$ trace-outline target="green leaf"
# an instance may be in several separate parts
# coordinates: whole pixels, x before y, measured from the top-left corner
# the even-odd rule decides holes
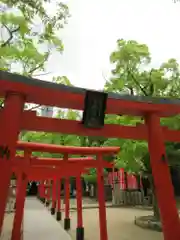
[[[56,9],[57,11],[53,13],[49,13],[48,8],[52,2],[48,0],[35,1],[37,0],[26,1],[22,0],[17,1],[7,0],[2,1],[5,11],[0,12],[1,27],[5,33],[4,38],[0,40],[0,68],[4,70],[12,71],[14,69],[14,65],[18,67],[18,73],[26,75],[31,76],[39,71],[43,71],[46,63],[54,50],[59,52],[61,54],[63,50],[63,45],[61,40],[57,34],[57,30],[63,27],[66,22],[69,15],[69,10],[66,4],[59,1],[57,3]],[[38,27],[41,26],[41,29]]]

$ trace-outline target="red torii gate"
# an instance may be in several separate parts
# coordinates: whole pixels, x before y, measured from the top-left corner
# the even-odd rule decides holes
[[[42,160],[36,160],[37,164],[38,165],[31,164],[28,169],[23,168],[18,165],[13,167],[12,171],[18,176],[17,196],[16,199],[16,210],[14,220],[14,222],[11,239],[13,240],[20,239],[20,235],[21,225],[23,217],[23,210],[26,193],[26,188],[28,179],[29,180],[39,180],[37,181],[44,179],[53,179],[55,180],[61,177],[64,177],[77,176],[77,179],[81,174],[81,172],[85,173],[88,171],[82,171],[82,169],[78,169],[78,167],[72,168],[72,169],[64,164],[60,169],[60,164],[58,164],[58,169],[57,166],[53,168],[48,165],[44,163],[44,167],[41,162],[39,167],[37,162]],[[66,195],[66,215],[64,220],[65,226],[65,228],[69,229],[70,225],[69,210],[69,199],[67,199],[68,196],[69,198],[69,194],[67,191]],[[81,209],[78,209],[78,219],[82,214]],[[81,230],[83,234],[82,236],[84,236],[84,230],[83,225],[81,225]],[[78,203],[82,201],[78,194],[77,201]],[[80,226],[78,227],[77,228],[77,233],[81,232],[80,231]],[[59,196],[57,195],[56,194],[55,198]],[[27,172],[27,173],[22,172],[24,171]],[[23,179],[21,178],[22,176],[23,174]],[[49,160],[48,163],[50,163]],[[78,161],[75,162],[78,163]],[[82,238],[79,239],[83,239],[83,237]]]
[[[26,189],[28,180],[33,180],[50,179],[54,179],[62,177],[66,177],[76,176],[77,178],[81,175],[81,171],[83,173],[88,173],[87,169],[83,171],[81,170],[75,169],[68,169],[66,166],[58,169],[53,169],[45,167],[40,166],[42,167],[31,166],[30,169],[30,173],[28,170],[27,176],[18,166],[17,168],[13,168],[13,172],[17,175],[18,179],[17,188],[16,205],[16,209],[15,213],[13,226],[11,238],[13,240],[20,240],[21,238],[21,226],[23,218],[24,206],[25,199],[26,195]],[[64,225],[66,230],[70,228],[69,207],[69,198],[67,199],[66,197],[66,206],[65,210],[66,215],[64,221]],[[84,239],[84,229],[82,224],[81,228],[77,226],[77,234],[78,234],[83,237],[77,239]],[[79,213],[82,209],[77,209],[78,211],[78,220],[79,218]],[[77,202],[82,201],[81,199],[77,198]],[[69,196],[68,191],[66,195],[68,198]],[[81,235],[79,233],[80,231]]]
[[[58,159],[50,158],[38,158],[38,161],[36,158],[32,158],[31,163],[31,164],[40,167],[36,169],[37,173],[34,173],[36,177],[32,177],[32,180],[36,179],[38,181],[42,179],[42,175],[41,177],[39,173],[39,168],[43,166],[43,165],[57,167],[63,168],[63,172],[65,169],[66,166],[68,171],[68,169],[73,169],[73,174],[71,174],[71,176],[75,176],[75,172],[78,173],[76,176],[77,200],[77,212],[78,210],[77,220],[78,224],[77,225],[77,239],[79,240],[83,240],[84,238],[84,230],[82,220],[82,200],[81,183],[81,179],[80,177],[81,173],[87,173],[82,169],[96,168],[99,166],[98,161],[95,161],[95,159],[90,157],[86,157],[88,158],[68,158],[68,162],[64,162],[62,158],[56,158]],[[66,194],[65,204],[66,208],[65,209],[66,219],[65,217],[64,227],[67,231],[70,227],[69,216],[69,203],[68,205],[69,199],[69,193],[68,196]],[[56,187],[54,183],[53,185],[53,204],[51,210],[51,214],[55,214],[55,208]],[[58,205],[57,220],[61,220],[60,205],[60,191],[58,194]],[[114,164],[104,161],[103,160],[102,166],[105,168],[111,168],[115,165]],[[44,172],[43,174],[43,179],[49,179],[49,176],[44,177]],[[50,170],[45,169],[46,172]],[[19,157],[17,158],[15,159],[19,159]],[[59,169],[56,170],[59,171]],[[67,191],[64,192],[67,193]],[[20,159],[22,158],[21,156]],[[61,176],[62,178],[62,173]],[[49,195],[48,198],[50,197]],[[68,219],[67,221],[65,220]]]
[[[77,229],[77,240],[84,240],[84,229],[82,221],[82,204],[81,181],[80,179],[81,173],[87,173],[87,168],[97,168],[98,189],[99,191],[98,197],[99,201],[99,210],[100,232],[100,239],[103,240],[105,235],[107,239],[106,213],[105,208],[104,192],[103,167],[112,168],[114,164],[103,161],[103,155],[115,154],[119,152],[119,147],[95,147],[91,148],[87,147],[77,147],[61,146],[49,144],[45,144],[24,142],[17,142],[17,150],[24,150],[24,159],[20,156],[16,156],[12,161],[11,168],[11,172],[14,172],[18,177],[18,183],[16,203],[16,211],[14,219],[14,223],[12,233],[12,240],[19,240],[20,238],[21,223],[22,223],[24,205],[26,192],[26,188],[28,180],[36,180],[57,179],[65,177],[65,212],[64,227],[67,231],[70,227],[69,208],[70,208],[69,203],[70,194],[69,187],[69,176],[77,176],[77,186],[78,190],[77,197],[78,222]],[[31,153],[36,151],[40,152],[44,152],[59,153],[64,154],[64,159],[43,158],[39,158],[31,157]],[[68,154],[79,155],[97,155],[97,160],[90,158],[84,158],[68,159]]]
[[[167,161],[165,152],[164,141],[169,141],[180,142],[180,130],[172,130],[160,126],[160,117],[166,117],[173,116],[180,113],[180,100],[173,100],[157,98],[142,97],[138,97],[109,93],[106,108],[106,113],[111,114],[140,116],[145,119],[145,124],[134,126],[106,125],[102,128],[98,129],[88,129],[79,121],[61,119],[55,119],[43,117],[38,117],[35,113],[23,111],[23,107],[25,102],[73,109],[84,110],[84,101],[86,93],[86,89],[65,86],[61,84],[51,83],[18,75],[0,71],[0,97],[4,97],[4,107],[0,113],[1,127],[0,146],[1,152],[9,152],[5,155],[14,158],[16,147],[16,143],[18,136],[20,130],[56,132],[89,136],[98,136],[124,138],[131,139],[143,140],[148,140],[152,170],[158,203],[160,209],[161,219],[163,227],[164,240],[180,240],[180,223],[177,209]],[[3,161],[4,154],[1,154],[1,166],[0,170],[4,180],[0,182],[0,189],[5,188],[7,194],[7,187],[9,183],[10,175],[10,161]],[[0,198],[2,205],[5,205],[5,196]]]

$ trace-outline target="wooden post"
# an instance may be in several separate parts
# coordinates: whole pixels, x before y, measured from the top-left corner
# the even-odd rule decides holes
[[[69,214],[70,206],[70,184],[69,177],[65,177],[65,212],[64,227],[65,230],[69,230],[70,228],[70,218]],[[66,153],[64,156],[64,161],[68,161],[68,156]]]
[[[180,223],[174,195],[174,192],[171,180],[165,149],[163,138],[162,129],[160,125],[160,119],[156,114],[152,114],[146,117],[146,121],[148,130],[150,159],[154,181],[155,189],[156,194],[160,211],[162,225],[163,227],[164,239],[167,240],[180,240]]]
[[[52,185],[53,183],[52,188],[52,201],[51,214],[54,215],[56,210],[56,206],[57,196],[57,190],[56,177],[55,179],[54,177],[53,181]]]
[[[44,190],[45,192],[44,185],[44,181],[40,181],[39,187],[38,188],[39,192],[39,196],[42,203],[46,202],[45,201],[45,195]]]
[[[57,221],[61,221],[62,216],[61,213],[61,180],[59,179],[56,180],[57,192],[57,212],[56,219]]]
[[[23,97],[19,94],[12,93],[8,93],[5,98],[4,103],[4,107],[1,111],[1,117],[0,122],[1,120],[0,135],[0,177],[1,175],[0,182],[1,195],[0,200],[0,234],[1,234],[4,217],[4,214],[8,195],[9,191],[10,180],[12,172],[11,171],[11,164],[15,156],[16,150],[16,141],[17,143],[20,127],[20,123],[23,109],[24,105],[24,97]]]
[[[81,175],[79,174],[76,178],[76,191],[77,207],[77,221],[76,236],[76,240],[84,240],[84,229],[83,224],[82,207],[82,188]]]
[[[26,194],[26,192],[28,180],[27,174],[30,163],[31,151],[25,151],[24,154],[24,160],[26,164],[26,167],[20,170],[19,169],[20,173],[18,175],[17,187],[16,202],[16,208],[13,225],[11,240],[21,240],[21,228],[23,220],[24,209]]]
[[[21,228],[23,219],[24,207],[25,199],[26,195],[26,191],[28,180],[27,176],[25,173],[21,172],[18,176],[17,187],[16,204],[16,208],[13,225],[11,240],[21,240]]]
[[[100,240],[108,240],[107,226],[106,219],[106,211],[105,200],[104,185],[103,168],[103,159],[101,154],[99,154],[98,157],[97,161],[99,161],[99,166],[97,168],[97,174],[98,192],[99,210],[99,214],[100,232]]]
[[[48,206],[49,208],[51,197],[51,180],[47,180],[46,183],[46,204],[45,202],[47,208]]]
[[[42,181],[41,182],[42,196],[42,201],[44,204],[46,200],[45,191],[45,181],[44,180]]]

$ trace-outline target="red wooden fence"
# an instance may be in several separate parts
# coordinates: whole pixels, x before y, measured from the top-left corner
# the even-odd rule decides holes
[[[122,168],[117,172],[110,172],[108,175],[108,184],[111,184],[113,188],[113,182],[118,182],[119,184],[119,188],[124,190],[126,188],[125,184],[124,175],[124,169]],[[136,177],[132,174],[127,174],[128,189],[137,189],[138,187],[138,185]]]

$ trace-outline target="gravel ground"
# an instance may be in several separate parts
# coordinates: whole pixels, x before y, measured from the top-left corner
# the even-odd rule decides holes
[[[142,229],[139,227],[135,226],[133,221],[136,215],[137,216],[150,215],[151,211],[123,208],[107,208],[106,210],[107,214],[108,232],[108,240],[159,240],[163,240],[163,237],[162,233],[156,232],[149,230]],[[87,209],[83,211],[83,215],[85,231],[85,240],[99,240],[99,230],[98,213],[98,209]],[[76,222],[77,216],[75,211],[71,212],[71,218],[72,220],[71,229],[69,232],[73,239],[74,240],[75,240],[76,232]]]

